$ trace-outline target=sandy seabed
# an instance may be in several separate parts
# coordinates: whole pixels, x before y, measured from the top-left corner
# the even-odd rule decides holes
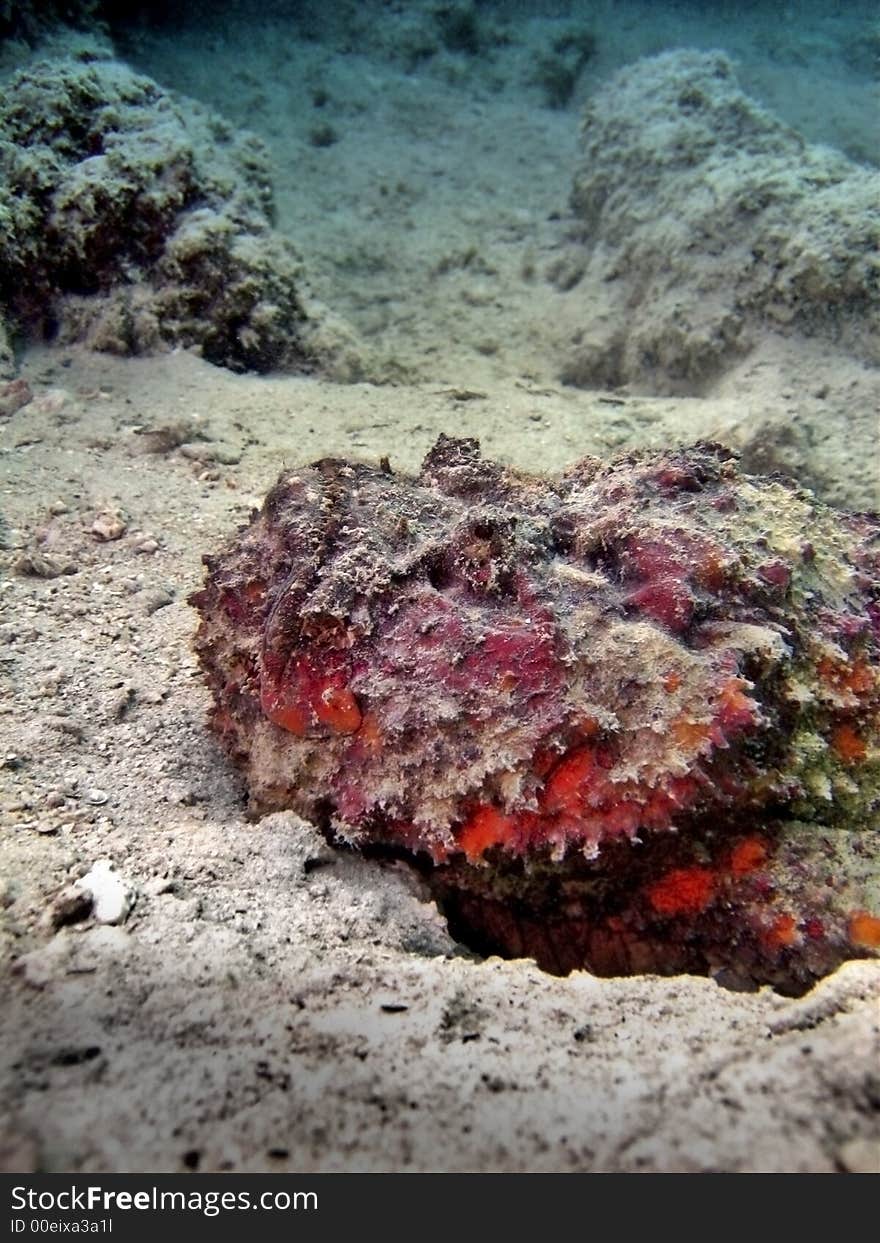
[[[727,992],[706,978],[552,979],[528,962],[479,961],[450,939],[442,919],[408,870],[333,852],[313,828],[289,813],[247,822],[241,783],[203,728],[207,699],[190,646],[196,619],[185,598],[201,581],[200,558],[246,519],[282,467],[329,455],[377,459],[412,471],[439,434],[478,436],[487,454],[526,468],[557,469],[580,456],[712,437],[743,449],[757,467],[795,465],[831,502],[876,506],[877,369],[810,341],[769,337],[699,394],[677,398],[567,388],[558,381],[556,344],[573,310],[547,272],[568,247],[565,208],[575,147],[577,115],[517,106],[511,97],[384,73],[369,158],[356,138],[363,71],[346,96],[345,67],[327,59],[322,71],[339,99],[340,141],[320,151],[299,130],[279,153],[279,208],[304,220],[295,236],[317,273],[318,288],[395,367],[396,385],[231,374],[184,352],[127,360],[70,349],[30,349],[21,364],[35,399],[0,425],[4,579],[0,585],[2,832],[0,836],[0,932],[5,996],[0,1015],[0,1157],[8,1170],[880,1171],[880,963],[851,962],[800,999]],[[128,916],[116,924],[64,921],[70,883],[107,858],[127,887]],[[334,217],[326,162],[348,160],[353,207]]]

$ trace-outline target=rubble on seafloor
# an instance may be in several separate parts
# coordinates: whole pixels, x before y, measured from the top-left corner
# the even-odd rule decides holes
[[[416,478],[395,475],[386,460],[378,466],[328,459],[282,474],[261,508],[219,556],[206,556],[207,583],[191,600],[202,614],[196,647],[214,697],[210,726],[245,775],[254,813],[289,807],[322,827],[335,842],[406,857],[423,871],[455,934],[478,950],[533,957],[554,973],[585,966],[599,974],[709,972],[738,988],[767,983],[796,994],[847,958],[870,955],[880,946],[876,811],[880,800],[880,522],[873,516],[836,512],[786,481],[743,475],[727,450],[715,445],[578,462],[557,478],[525,474],[483,459],[476,441],[440,438]]]

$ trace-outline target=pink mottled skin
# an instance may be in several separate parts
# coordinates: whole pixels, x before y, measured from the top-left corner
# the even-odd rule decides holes
[[[207,558],[208,583],[193,599],[203,616],[196,647],[214,694],[213,727],[246,776],[254,811],[287,806],[318,822],[336,842],[403,852],[421,859],[454,927],[485,948],[533,955],[552,970],[722,970],[796,990],[848,955],[873,950],[853,940],[853,904],[870,919],[874,893],[849,855],[876,857],[878,719],[878,522],[866,515],[838,516],[784,483],[741,477],[728,454],[714,446],[577,464],[557,480],[521,474],[481,459],[475,442],[440,439],[415,480],[378,468],[329,460],[282,475],[259,514],[219,558]],[[731,867],[731,843],[760,840],[758,868]],[[847,874],[835,894],[817,882],[830,853]],[[810,821],[839,836],[809,836]]]

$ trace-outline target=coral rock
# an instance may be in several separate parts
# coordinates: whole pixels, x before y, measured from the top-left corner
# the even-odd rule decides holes
[[[149,79],[95,51],[81,60],[73,56],[38,61],[11,76],[0,99],[0,314],[26,335],[76,341],[113,353],[146,353],[173,346],[197,347],[207,360],[236,370],[309,369],[315,362],[311,333],[318,331],[300,297],[301,263],[295,248],[271,228],[273,205],[267,152],[254,134],[234,134],[222,117],[171,95]]]
[[[610,304],[600,325],[594,322],[589,301],[584,309],[587,332],[563,371],[568,382],[589,387],[634,383],[652,391],[693,392],[730,367],[770,333],[815,338],[876,363],[880,317],[878,267],[880,174],[825,147],[811,144],[741,90],[731,62],[719,52],[675,50],[634,63],[616,73],[592,95],[584,114],[581,162],[574,179],[572,205],[582,227],[584,290],[603,289]]]
[[[260,511],[219,557],[206,557],[207,585],[192,598],[202,617],[196,646],[214,697],[211,726],[245,774],[254,812],[291,807],[343,844],[404,854],[422,867],[456,934],[480,950],[529,955],[554,972],[586,967],[598,973],[710,971],[740,985],[769,982],[796,993],[847,957],[870,954],[879,947],[880,885],[876,877],[880,686],[880,524],[875,517],[837,513],[786,482],[742,476],[726,451],[714,446],[577,463],[558,479],[523,474],[482,459],[476,442],[439,439],[417,478],[394,476],[389,468],[329,460],[282,474]]]

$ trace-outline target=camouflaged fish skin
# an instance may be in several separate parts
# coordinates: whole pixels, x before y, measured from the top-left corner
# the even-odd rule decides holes
[[[875,516],[836,512],[785,480],[743,476],[729,452],[715,445],[578,462],[558,478],[526,474],[483,459],[476,441],[440,438],[415,479],[379,466],[329,459],[282,474],[260,510],[219,556],[206,557],[207,584],[191,598],[202,616],[195,647],[213,695],[210,726],[246,777],[253,812],[289,807],[319,825],[335,840],[365,850],[392,850],[420,865],[457,935],[484,952],[530,956],[555,973],[582,967],[600,973],[707,971],[742,987],[767,982],[798,993],[846,958],[874,954],[880,945],[877,808],[880,803],[880,524]]]

